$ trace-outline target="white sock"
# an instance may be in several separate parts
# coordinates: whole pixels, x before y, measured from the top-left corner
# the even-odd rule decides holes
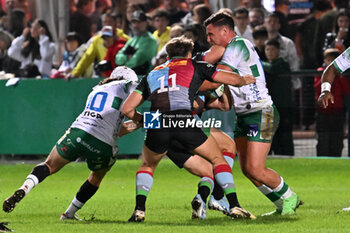
[[[273,192],[274,192],[274,190],[263,184],[264,185],[262,185],[256,188],[260,189],[258,190],[261,192],[266,196],[269,198],[268,195],[269,194]],[[277,210],[282,210],[283,204],[283,199],[279,198],[278,200],[273,201],[271,200],[276,207]]]
[[[70,218],[74,216],[77,211],[81,208],[82,208],[85,203],[83,203],[76,199],[76,198],[75,196],[70,205],[65,212],[66,216]]]
[[[33,187],[34,188],[39,182],[38,178],[35,175],[31,174],[29,175],[28,175],[25,181],[21,187],[19,188],[24,190],[27,195]]]
[[[282,192],[281,198],[283,199],[287,198],[291,196],[293,192],[292,191],[286,183],[285,183],[283,178],[281,176],[281,182],[277,187],[272,190],[275,192],[280,192],[284,186],[287,186],[288,187],[286,191],[283,194]]]

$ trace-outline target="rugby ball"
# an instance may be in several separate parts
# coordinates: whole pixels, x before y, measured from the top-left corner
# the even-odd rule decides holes
[[[213,90],[208,91],[208,94],[209,98],[216,99],[214,98],[218,98],[222,96],[224,92],[224,84],[221,85],[217,88]]]

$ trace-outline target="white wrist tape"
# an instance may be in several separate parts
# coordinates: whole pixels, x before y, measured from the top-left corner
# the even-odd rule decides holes
[[[321,85],[321,93],[326,91],[330,92],[331,90],[331,84],[328,82],[323,82]]]

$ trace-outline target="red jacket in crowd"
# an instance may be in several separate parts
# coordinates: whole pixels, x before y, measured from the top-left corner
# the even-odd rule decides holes
[[[345,95],[350,94],[350,82],[348,77],[344,76],[336,76],[333,83],[331,88],[331,92],[334,97],[334,104],[330,103],[329,104],[327,108],[323,108],[319,106],[318,106],[317,110],[322,113],[327,114],[341,113],[345,111]],[[314,86],[316,102],[319,97],[321,93],[321,76],[315,76],[314,79]],[[319,71],[323,71],[326,67],[322,67],[317,69]]]
[[[108,48],[107,53],[104,59],[112,64],[113,69],[116,67],[115,60],[116,55],[119,51],[119,50],[123,48],[126,42],[126,40],[122,39],[117,39],[119,40],[115,40],[113,45],[112,46]],[[107,71],[103,72],[103,74],[105,77],[109,77],[113,70],[110,70],[111,71]]]

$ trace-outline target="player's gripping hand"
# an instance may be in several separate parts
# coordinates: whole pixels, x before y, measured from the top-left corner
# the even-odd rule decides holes
[[[257,82],[256,81],[256,78],[252,75],[246,75],[242,76],[242,78],[243,82],[242,80],[242,86],[247,85],[253,83]]]
[[[321,107],[326,108],[328,107],[329,100],[333,105],[334,101],[334,98],[332,94],[328,91],[325,91],[321,93],[318,99],[318,103]]]

